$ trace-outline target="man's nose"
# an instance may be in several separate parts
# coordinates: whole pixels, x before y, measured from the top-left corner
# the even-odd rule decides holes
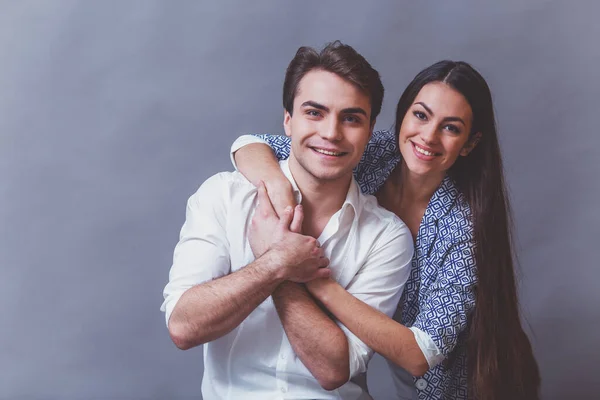
[[[341,125],[337,119],[331,119],[328,123],[324,125],[320,131],[320,136],[325,139],[332,141],[336,141],[342,139],[342,129]]]

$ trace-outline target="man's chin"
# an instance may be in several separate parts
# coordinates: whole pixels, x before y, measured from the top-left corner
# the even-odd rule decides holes
[[[338,171],[310,171],[312,176],[317,179],[324,182],[333,182],[346,179],[348,175],[351,175],[351,171],[349,172],[336,170]]]

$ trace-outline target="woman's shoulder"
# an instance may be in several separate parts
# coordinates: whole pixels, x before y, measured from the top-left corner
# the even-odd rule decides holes
[[[445,203],[446,207],[438,220],[438,227],[441,237],[452,242],[469,242],[473,241],[474,233],[474,228],[471,208],[465,195],[459,189],[456,184],[451,178],[447,177],[444,181],[441,187],[441,192],[438,197],[440,203]]]
[[[389,130],[379,130],[373,132],[367,146],[367,150],[372,151],[377,151],[381,155],[389,154],[393,154],[397,153],[397,146],[395,134]]]
[[[354,171],[355,176],[363,193],[372,194],[376,192],[387,178],[398,163],[400,159],[399,153],[397,149],[396,141],[394,133],[386,130],[374,131],[369,142],[366,147],[360,162]]]

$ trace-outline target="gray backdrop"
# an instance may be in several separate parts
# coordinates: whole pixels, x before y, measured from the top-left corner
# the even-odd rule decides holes
[[[319,46],[337,38],[356,47],[382,74],[387,96],[376,128],[390,128],[396,102],[405,86],[420,69],[442,58],[467,60],[482,72],[492,87],[515,214],[521,273],[521,302],[542,372],[544,399],[590,399],[600,391],[595,369],[600,359],[596,341],[600,323],[597,250],[600,216],[596,203],[600,192],[597,163],[599,114],[600,3],[593,1],[506,0],[483,6],[480,2],[345,1],[331,2],[223,1],[219,2],[142,0],[138,1],[0,0],[0,268],[0,399],[200,399],[201,348],[181,353],[170,341],[159,306],[188,197],[210,174],[231,169],[227,150],[236,136],[246,132],[281,132],[282,110],[280,95],[284,70],[299,45]],[[373,359],[368,381],[377,399],[392,399],[392,384],[382,358]]]

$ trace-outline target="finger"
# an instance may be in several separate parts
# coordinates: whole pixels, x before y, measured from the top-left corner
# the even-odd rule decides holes
[[[292,211],[292,207],[288,206],[284,211],[280,219],[278,224],[280,229],[284,231],[288,230],[292,219],[293,217]]]
[[[266,187],[263,181],[260,181],[257,194],[258,202],[259,215],[264,218],[275,217],[277,216],[267,192]]]
[[[311,253],[312,257],[319,258],[319,259],[324,257],[324,251],[322,248],[316,247],[315,249],[314,247]]]
[[[328,266],[330,262],[328,258],[326,257],[321,257],[319,260],[319,264],[320,268],[323,268],[328,267]]]
[[[303,214],[303,209],[301,205],[297,205],[294,210],[293,220],[292,221],[290,227],[291,232],[300,233],[302,232],[302,227],[304,215]]]

